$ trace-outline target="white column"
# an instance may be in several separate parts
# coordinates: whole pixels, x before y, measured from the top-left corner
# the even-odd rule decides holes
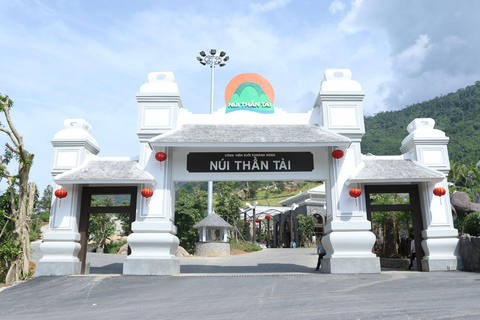
[[[367,220],[365,199],[363,195],[355,199],[350,196],[349,192],[351,188],[360,188],[364,194],[363,187],[358,185],[345,186],[351,168],[359,167],[358,159],[360,148],[359,142],[354,142],[337,165],[337,160],[330,159],[331,181],[326,181],[327,201],[327,223],[325,227],[326,235],[322,238],[322,242],[328,254],[323,258],[322,267],[322,272],[331,273],[380,273],[380,261],[372,251],[376,238],[371,231],[371,223]]]
[[[458,251],[459,247],[458,232],[453,225],[447,178],[438,183],[423,183],[419,185],[419,189],[424,229],[422,233],[422,247],[425,253],[422,263],[423,271],[457,270],[461,265],[461,259]],[[447,146],[449,139],[444,132],[434,128],[435,122],[432,118],[416,118],[407,127],[409,134],[403,141],[400,150],[408,158],[416,161],[425,166],[440,172],[447,176],[450,168]],[[440,198],[434,195],[433,190],[438,187],[443,187],[446,191],[446,195]]]
[[[171,178],[172,172],[172,152],[169,148],[162,151],[167,153],[167,160],[162,163],[161,168],[159,162],[154,159],[154,152],[150,152],[146,166],[146,170],[155,176],[157,183],[155,186],[151,187],[154,192],[153,196],[149,199],[147,204],[147,199],[142,197],[140,193],[142,189],[149,186],[143,186],[138,190],[137,213],[136,220],[132,225],[133,234],[129,235],[127,240],[130,246],[132,252],[124,262],[123,275],[172,275],[180,273],[180,266],[179,259],[175,256],[175,252],[179,244],[179,240],[176,236],[176,228],[174,224],[174,184]]]
[[[228,237],[228,230],[229,229],[225,228],[223,230],[223,242],[229,242],[227,241]]]
[[[333,273],[380,273],[380,260],[371,252],[376,239],[374,234],[370,231],[371,225],[366,216],[366,205],[363,195],[356,200],[349,195],[349,190],[354,187],[360,188],[363,192],[363,186],[346,186],[345,183],[350,175],[354,173],[362,164],[360,147],[361,139],[365,132],[362,103],[364,94],[359,83],[353,80],[351,71],[346,69],[327,69],[321,85],[321,90],[317,97],[310,121],[327,129],[351,139],[352,143],[345,153],[343,158],[336,160],[330,155],[334,148],[329,148],[329,181],[326,181],[327,211],[327,223],[325,227],[326,235],[321,239],[327,253],[322,262],[322,272]]]
[[[53,275],[62,275],[81,274],[81,264],[77,256],[80,250],[80,235],[78,229],[80,217],[81,187],[77,185],[55,185],[54,190],[62,188],[67,191],[67,196],[61,200],[52,195],[52,205],[50,213],[49,230],[44,236],[44,241],[40,246],[43,255],[36,267],[36,276]],[[92,127],[83,119],[65,119],[64,124],[64,129],[55,134],[51,141],[53,148],[52,166],[51,171],[53,177],[77,167],[98,154],[100,150],[97,142],[90,134]]]

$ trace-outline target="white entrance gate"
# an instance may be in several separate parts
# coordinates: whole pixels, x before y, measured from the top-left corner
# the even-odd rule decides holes
[[[425,252],[423,260],[424,270],[452,270],[457,268],[459,257],[456,250],[458,232],[453,227],[448,196],[440,204],[433,194],[433,189],[440,186],[447,188],[445,177],[449,169],[447,147],[448,139],[441,131],[433,129],[433,119],[417,119],[408,126],[410,134],[401,145],[403,155],[391,157],[367,157],[361,155],[360,142],[365,131],[364,126],[362,102],[364,95],[359,84],[351,79],[351,71],[344,69],[326,71],[318,96],[311,110],[306,113],[287,113],[277,108],[269,115],[243,110],[227,113],[224,108],[211,115],[195,115],[184,110],[173,73],[149,73],[149,82],[143,85],[137,94],[138,108],[137,134],[140,142],[140,155],[138,159],[98,157],[99,147],[90,133],[91,128],[84,119],[70,119],[65,121],[65,129],[59,132],[52,141],[54,152],[52,171],[57,188],[64,188],[69,193],[60,206],[56,205],[58,199],[53,199],[50,228],[41,247],[43,257],[37,266],[37,275],[80,274],[78,255],[80,248],[78,226],[82,188],[96,186],[134,186],[138,188],[136,217],[128,242],[132,251],[124,263],[124,274],[151,275],[172,275],[180,272],[179,260],[173,255],[179,243],[174,220],[174,182],[180,181],[324,180],[326,185],[327,211],[326,234],[322,241],[327,252],[322,264],[322,271],[329,273],[380,273],[380,261],[372,252],[375,239],[366,211],[366,199],[362,196],[353,199],[348,192],[354,187],[364,192],[364,185],[419,184],[424,226],[422,246]],[[154,192],[151,198],[143,198],[140,191],[147,188]],[[333,150],[343,150],[344,156],[338,160],[332,157]],[[161,163],[154,156],[163,152],[167,158]]]

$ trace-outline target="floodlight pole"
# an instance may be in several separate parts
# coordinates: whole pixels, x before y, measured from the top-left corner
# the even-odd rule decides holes
[[[229,56],[224,56],[227,54],[223,51],[217,55],[216,53],[216,49],[211,49],[208,53],[208,54],[203,51],[200,52],[200,57],[197,57],[197,60],[203,65],[209,65],[211,69],[211,89],[210,110],[210,114],[213,114],[214,92],[214,71],[216,66],[218,65],[222,68],[225,64],[225,62],[229,60]],[[213,212],[213,181],[208,181],[208,189],[207,212],[208,215]]]

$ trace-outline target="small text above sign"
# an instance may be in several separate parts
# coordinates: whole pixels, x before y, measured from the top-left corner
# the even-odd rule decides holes
[[[313,171],[314,167],[313,154],[310,152],[230,152],[216,153],[189,153],[187,156],[187,171],[192,172],[298,172]]]

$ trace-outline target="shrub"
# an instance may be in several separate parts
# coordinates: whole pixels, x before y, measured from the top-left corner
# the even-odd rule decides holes
[[[464,218],[463,224],[463,228],[464,232],[469,234],[472,236],[480,236],[480,213],[478,212],[474,212],[469,214]]]
[[[121,240],[123,241],[118,241],[112,242],[109,244],[105,246],[104,253],[116,254],[119,250],[127,241],[125,240]]]
[[[42,221],[47,222],[49,221],[50,213],[48,212],[41,212],[39,216],[39,217]]]

